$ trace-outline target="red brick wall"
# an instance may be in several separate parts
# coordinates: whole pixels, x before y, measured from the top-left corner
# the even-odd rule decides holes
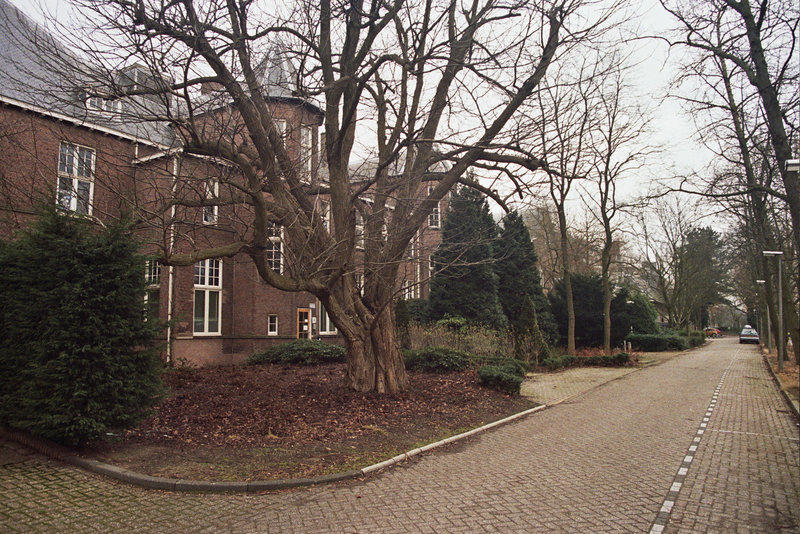
[[[0,141],[0,230],[5,232],[29,224],[37,204],[56,201],[59,144],[63,141],[96,149],[95,187],[93,197],[93,214],[103,220],[118,217],[130,201],[145,208],[155,216],[142,222],[141,236],[150,244],[148,250],[155,253],[174,246],[177,252],[189,252],[193,248],[225,244],[236,238],[246,238],[250,219],[245,209],[222,206],[219,210],[219,224],[202,225],[201,208],[176,208],[176,238],[172,236],[168,222],[172,211],[163,204],[172,193],[175,157],[180,157],[180,175],[200,179],[219,176],[220,168],[207,160],[184,156],[166,155],[150,159],[145,163],[135,161],[158,153],[159,149],[8,106],[0,105]],[[260,279],[250,258],[242,254],[222,260],[222,296],[221,335],[203,336],[193,334],[194,266],[174,267],[170,294],[170,268],[162,265],[160,280],[160,318],[166,320],[171,306],[172,358],[200,365],[230,364],[241,361],[253,352],[297,337],[297,308],[311,308],[313,317],[312,336],[318,337],[320,304],[309,293],[287,293],[268,286]],[[313,125],[314,146],[318,148],[318,116],[306,108],[283,102],[274,104],[275,118],[287,119],[287,123]],[[423,281],[428,278],[428,257],[440,241],[440,230],[426,229],[421,234],[417,259]],[[299,156],[300,129],[288,127],[287,146],[291,158]],[[267,336],[267,323],[269,314],[278,315],[278,336]],[[427,284],[423,284],[420,295],[427,298]],[[329,340],[341,343],[339,336],[324,336]],[[408,274],[413,272],[410,264],[400,270]],[[444,200],[441,204],[442,217],[447,207]],[[318,152],[313,155],[317,172]]]

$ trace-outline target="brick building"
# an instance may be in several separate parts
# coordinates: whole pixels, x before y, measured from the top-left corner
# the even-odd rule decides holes
[[[111,98],[87,78],[82,91],[75,91],[75,80],[63,83],[56,59],[78,61],[6,0],[0,0],[0,226],[6,235],[28,224],[40,206],[55,203],[63,210],[103,222],[135,210],[142,221],[140,228],[147,241],[177,252],[189,252],[194,245],[219,246],[248,231],[248,213],[223,205],[204,205],[202,200],[226,196],[224,174],[237,172],[230,164],[183,153],[180,135],[168,123],[148,119],[142,110],[177,106],[168,100],[154,101],[154,94]],[[303,336],[339,341],[338,333],[317,299],[309,293],[279,291],[263,282],[250,258],[242,253],[228,258],[203,260],[187,267],[162,266],[152,260],[142,268],[150,287],[145,298],[148,306],[170,325],[164,335],[169,340],[166,358],[198,364],[226,364],[240,361],[257,349]],[[291,66],[273,52],[258,67],[274,119],[283,134],[288,152],[305,166],[308,184],[325,182],[325,166],[318,153],[323,113],[314,103],[296,97],[289,82]],[[439,229],[446,204],[444,200],[428,218],[428,223],[410,246],[397,289],[404,298],[426,298],[431,254],[440,241]],[[133,64],[113,74],[115,83],[130,88],[161,83],[145,68]],[[212,85],[203,89],[209,124],[234,114]],[[270,237],[270,267],[278,271],[285,267],[279,226]],[[165,205],[178,186],[185,197],[197,196],[197,207]],[[323,194],[313,199],[321,213],[329,213],[329,202]],[[43,43],[50,48],[49,61],[38,52]]]

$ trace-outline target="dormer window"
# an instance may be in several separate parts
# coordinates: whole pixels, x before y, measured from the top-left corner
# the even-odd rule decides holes
[[[86,106],[89,111],[102,112],[116,114],[120,113],[122,110],[122,102],[118,99],[107,99],[97,95],[89,95],[86,101]]]

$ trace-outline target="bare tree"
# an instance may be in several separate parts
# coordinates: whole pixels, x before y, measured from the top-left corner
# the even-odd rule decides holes
[[[667,316],[670,326],[680,328],[701,327],[709,306],[722,302],[729,291],[728,282],[731,257],[723,243],[722,236],[712,228],[701,226],[696,206],[689,205],[686,198],[672,197],[653,202],[649,210],[639,215],[638,229],[641,246],[641,279],[645,282],[649,294],[654,297],[661,312]]]
[[[172,185],[154,180],[147,194],[130,202],[160,238],[161,258],[168,265],[189,265],[204,259],[245,255],[251,259],[263,281],[283,291],[308,291],[319,299],[346,341],[349,386],[360,391],[394,392],[406,388],[407,380],[395,332],[391,302],[398,288],[396,280],[408,246],[434,207],[459,182],[501,199],[465,172],[481,160],[524,103],[534,96],[558,49],[588,38],[607,19],[608,13],[588,10],[583,18],[574,15],[584,8],[582,0],[439,3],[396,0],[386,3],[307,1],[265,12],[250,0],[191,0],[164,3],[139,0],[76,0],[90,32],[74,40],[86,61],[60,62],[62,72],[85,87],[88,79],[111,98],[135,98],[139,106],[132,111],[139,122],[166,123],[181,137],[180,150],[215,164],[221,190],[204,195],[205,181],[192,178],[192,168],[164,169]],[[291,149],[273,114],[273,102],[262,81],[271,71],[263,56],[287,63],[298,91],[287,98],[323,100],[325,180],[307,180],[305,161]],[[190,225],[191,211],[225,209],[232,232],[207,239]],[[120,84],[119,68],[135,62],[151,71],[147,84]],[[276,228],[280,228],[287,268],[282,271],[270,267]],[[368,172],[351,172],[356,153],[378,161]],[[319,202],[322,195],[330,201],[330,225],[325,220]]]
[[[648,294],[656,300],[656,307],[666,316],[670,326],[686,325],[689,319],[687,308],[681,304],[686,292],[687,279],[683,275],[680,264],[683,245],[690,228],[698,218],[687,206],[677,202],[670,202],[663,199],[651,204],[650,209],[640,214],[638,224],[642,249],[640,253],[641,263],[641,278],[645,284]]]
[[[645,110],[631,102],[629,93],[631,88],[626,86],[624,81],[625,69],[617,66],[601,84],[594,107],[600,121],[591,133],[594,156],[589,180],[592,184],[594,192],[587,187],[587,193],[582,198],[592,209],[592,213],[602,226],[601,274],[603,291],[603,350],[610,350],[611,336],[611,302],[612,298],[610,274],[616,238],[616,219],[628,206],[617,198],[617,187],[620,181],[643,167],[646,161],[656,150],[642,141],[648,132],[649,119]]]
[[[678,25],[676,33],[681,36],[669,44],[693,50],[702,62],[715,60],[719,64],[729,63],[736,70],[731,74],[751,87],[750,96],[759,103],[759,113],[748,116],[750,120],[756,120],[764,126],[777,164],[776,171],[782,182],[784,194],[772,189],[769,193],[778,195],[788,206],[792,222],[794,249],[800,249],[800,180],[797,174],[787,171],[786,162],[792,158],[791,146],[798,133],[798,106],[800,95],[798,84],[797,38],[800,13],[797,3],[789,0],[765,1],[753,3],[748,0],[717,0],[702,3],[662,0],[661,4],[674,18]]]
[[[686,29],[704,22],[703,26],[692,31],[700,61],[686,65],[678,81],[691,86],[691,94],[679,96],[693,113],[702,140],[718,157],[720,163],[712,175],[705,178],[703,190],[693,187],[687,189],[715,202],[729,214],[740,220],[743,230],[740,235],[751,239],[741,250],[749,252],[746,259],[753,265],[751,284],[758,278],[765,278],[766,310],[776,328],[778,323],[774,294],[775,266],[760,251],[778,249],[784,250],[787,265],[796,265],[797,231],[777,229],[776,222],[782,219],[782,210],[790,221],[794,220],[792,189],[796,187],[796,178],[784,172],[785,164],[775,160],[785,135],[787,141],[797,135],[797,113],[783,113],[782,125],[771,118],[767,106],[796,111],[798,103],[797,77],[798,73],[795,48],[798,12],[780,3],[756,5],[759,15],[758,30],[770,40],[770,51],[765,60],[760,37],[748,19],[751,6],[746,2],[735,4],[724,2],[714,5],[704,16],[674,8],[673,13]],[[784,308],[789,332],[797,347],[799,340],[796,291],[784,291]],[[787,270],[787,283],[797,286],[799,273],[795,267]],[[754,81],[762,83],[772,80],[762,93]],[[785,235],[794,235],[795,239],[780,239]],[[740,30],[744,19],[744,36]]]
[[[567,203],[574,184],[588,175],[591,169],[591,151],[590,132],[596,127],[597,119],[593,109],[594,97],[597,90],[596,80],[602,73],[603,65],[589,55],[590,59],[584,59],[582,63],[570,66],[569,70],[563,68],[554,75],[551,81],[537,96],[535,107],[534,130],[531,137],[547,161],[547,182],[546,189],[552,201],[557,215],[561,253],[561,274],[565,283],[568,317],[567,342],[567,353],[575,352],[575,315],[573,293],[570,277],[572,270],[569,249],[569,229],[567,219]]]

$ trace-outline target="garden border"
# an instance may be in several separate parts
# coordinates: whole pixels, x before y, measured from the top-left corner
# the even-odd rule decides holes
[[[0,435],[30,448],[46,456],[85,470],[144,488],[180,492],[200,492],[221,493],[228,492],[249,493],[323,484],[362,477],[392,466],[426,452],[475,435],[545,409],[549,406],[543,404],[457,435],[405,452],[387,460],[361,469],[308,478],[241,482],[224,482],[191,480],[149,476],[95,460],[80,457],[68,448],[26,432],[12,429],[0,424]]]
[[[769,359],[764,351],[763,347],[759,346],[762,358],[767,368],[781,395],[795,417],[800,421],[800,409],[794,400],[784,389],[784,385],[778,377],[773,368]]]

